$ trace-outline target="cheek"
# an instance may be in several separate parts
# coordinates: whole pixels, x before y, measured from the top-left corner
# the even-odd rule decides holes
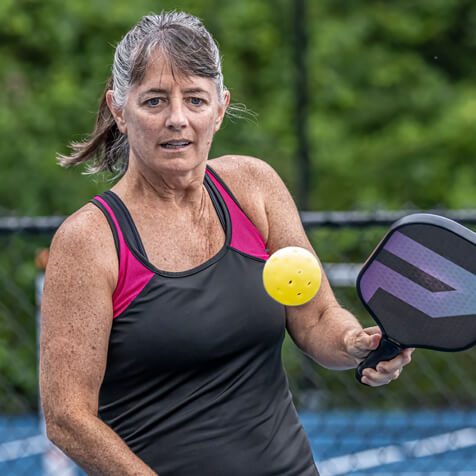
[[[161,127],[157,120],[149,117],[148,118],[142,117],[134,117],[129,121],[128,126],[128,131],[129,137],[133,136],[139,141],[144,143],[148,143],[152,140],[156,140],[157,136],[157,132]]]
[[[210,116],[203,120],[200,125],[200,132],[202,136],[205,140],[207,144],[211,144],[215,131],[215,125],[216,119],[214,116],[210,115]]]
[[[212,126],[210,126],[207,131],[206,134],[206,143],[208,147],[212,144],[213,139],[215,131],[214,127]]]

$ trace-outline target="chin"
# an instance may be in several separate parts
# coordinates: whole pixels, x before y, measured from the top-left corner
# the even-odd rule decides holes
[[[191,171],[195,169],[206,162],[207,158],[202,159],[186,157],[182,155],[178,155],[162,158],[154,164],[159,170],[170,171],[183,172],[187,172]]]

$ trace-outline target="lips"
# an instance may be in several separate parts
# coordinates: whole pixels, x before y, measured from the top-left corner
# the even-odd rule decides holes
[[[186,147],[192,143],[192,142],[185,139],[179,139],[177,140],[172,140],[160,143],[161,147],[166,149],[175,150],[180,149]]]

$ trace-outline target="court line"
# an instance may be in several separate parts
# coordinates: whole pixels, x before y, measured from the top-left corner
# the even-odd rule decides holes
[[[23,439],[0,443],[0,463],[18,459],[26,457],[38,455],[44,453],[50,446],[50,444],[46,438],[42,435],[38,435]]]
[[[476,428],[465,428],[460,430],[417,440],[408,441],[400,445],[391,445],[362,451],[347,455],[332,458],[322,461],[318,465],[321,476],[337,476],[351,472],[403,461],[407,459],[425,457],[465,448],[476,445]],[[0,444],[0,463],[44,453],[51,445],[42,434],[28,438],[6,442]],[[457,474],[475,475],[476,471],[468,472],[462,471]],[[440,472],[440,476],[448,476],[449,472]],[[409,475],[420,473],[404,473]]]
[[[417,458],[434,455],[465,448],[476,445],[476,428],[464,428],[459,430],[417,440],[408,441],[398,445],[388,445],[328,459],[317,464],[320,472],[322,476],[336,476],[350,473],[351,472],[373,468],[392,463],[405,461],[411,458]],[[476,474],[476,470],[474,472],[468,474]]]

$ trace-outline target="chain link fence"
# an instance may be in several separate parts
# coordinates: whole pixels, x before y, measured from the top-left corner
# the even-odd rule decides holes
[[[325,370],[315,365],[287,339],[284,348],[284,360],[294,398],[310,440],[322,476],[341,475],[476,475],[476,353],[474,348],[464,352],[451,354],[420,350],[415,351],[413,362],[396,382],[382,388],[372,389],[357,383],[351,371],[338,372]],[[62,220],[61,216],[41,218],[0,218],[0,475],[69,476],[82,474],[47,443],[43,436],[39,412],[37,382],[37,348],[35,283],[41,291],[38,267],[43,258],[37,253],[48,246],[53,232]],[[357,315],[364,325],[374,325],[357,299],[355,288],[355,278],[362,263],[383,236],[388,225],[408,212],[303,213],[302,217],[308,233],[325,267],[339,302]],[[476,211],[441,211],[438,213],[472,226],[476,224]]]

